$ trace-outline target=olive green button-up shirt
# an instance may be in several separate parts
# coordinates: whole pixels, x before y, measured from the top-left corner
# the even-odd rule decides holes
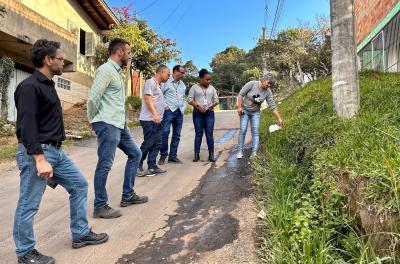
[[[120,65],[110,59],[98,68],[95,74],[92,86],[89,93],[87,107],[87,112],[89,123],[104,122],[110,124],[121,129],[124,129],[126,119],[125,112],[125,87]]]

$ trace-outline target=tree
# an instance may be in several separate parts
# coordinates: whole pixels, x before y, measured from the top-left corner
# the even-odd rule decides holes
[[[130,70],[135,70],[137,71],[146,78],[154,74],[157,67],[161,64],[165,64],[174,59],[178,61],[180,52],[176,47],[176,42],[157,34],[155,30],[148,27],[146,20],[139,18],[137,14],[131,15],[132,4],[121,8],[113,7],[114,10],[120,22],[121,23],[110,31],[107,37],[110,39],[115,38],[122,38],[130,42],[132,51],[132,60]],[[96,59],[97,65],[103,64],[108,58],[107,44],[99,44],[96,50]],[[127,74],[127,78],[132,77]],[[135,90],[130,93],[135,94]],[[133,84],[131,88],[133,91]]]
[[[188,89],[190,89],[191,86],[199,82],[198,73],[198,69],[191,59],[184,64],[182,66],[185,68],[186,72],[185,76],[182,79]]]
[[[3,56],[5,57],[0,58],[0,87],[1,105],[0,114],[1,112],[1,117],[3,120],[7,120],[8,116],[8,87],[12,78],[13,78],[14,70],[14,63],[11,58],[7,57]]]
[[[354,20],[354,11],[353,0],[331,0],[332,46],[332,84],[334,108],[338,116],[344,118],[350,118],[356,115],[360,107],[360,96],[358,78],[356,56],[356,54]]]
[[[210,65],[212,67],[213,77],[213,85],[217,87],[218,89],[226,92],[231,93],[233,86],[236,92],[240,90],[240,78],[241,74],[245,71],[247,67],[245,63],[246,52],[244,50],[234,46],[230,46],[223,51],[219,53],[214,56]]]
[[[240,77],[239,82],[239,88],[243,86],[248,82],[252,80],[259,80],[261,77],[261,71],[259,68],[255,67],[254,68],[248,69],[243,71]]]
[[[148,50],[149,46],[145,39],[144,39],[138,26],[135,22],[134,18],[130,15],[129,11],[132,5],[125,6],[121,8],[113,7],[114,10],[120,23],[107,33],[107,39],[119,38],[123,38],[129,42],[133,53],[133,59],[138,54],[142,53]],[[98,66],[102,64],[106,61],[108,57],[108,53],[107,49],[108,45],[102,43],[97,46],[96,51],[96,61]]]
[[[157,32],[153,29],[148,27],[146,20],[140,18],[136,16],[133,18],[140,31],[140,36],[144,39],[148,46],[148,49],[139,53],[133,58],[132,63],[134,69],[142,73],[145,77],[149,77],[154,74],[157,67],[162,64],[165,64],[172,60],[179,61],[180,50],[176,48],[176,42],[157,34]]]
[[[223,64],[227,64],[230,63],[230,64],[242,62],[245,57],[246,53],[244,50],[239,48],[235,46],[231,46],[227,48],[223,51],[219,53],[218,53],[214,56],[210,65],[213,68],[217,67]]]

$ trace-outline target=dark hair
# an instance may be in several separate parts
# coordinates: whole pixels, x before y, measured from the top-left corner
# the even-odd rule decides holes
[[[56,56],[56,53],[59,48],[60,50],[60,43],[55,41],[50,41],[46,39],[38,39],[34,44],[31,50],[31,60],[35,67],[40,68],[44,66],[43,61],[46,56],[50,56],[52,57]]]
[[[156,70],[156,73],[160,73],[162,71],[166,69],[167,69],[169,68],[165,65],[163,64],[159,66],[158,66]]]
[[[183,66],[179,65],[175,65],[173,68],[173,73],[174,73],[180,70],[180,68],[183,68]]]
[[[205,75],[210,74],[212,74],[206,69],[201,69],[199,72],[199,78],[203,78]]]
[[[114,38],[109,44],[108,49],[109,55],[115,54],[119,49],[125,51],[125,45],[130,45],[129,42],[123,39],[119,38]]]

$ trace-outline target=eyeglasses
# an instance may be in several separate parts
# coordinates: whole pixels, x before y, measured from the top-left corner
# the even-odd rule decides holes
[[[211,79],[204,79],[207,81],[211,81]]]
[[[184,72],[180,71],[179,72],[179,73],[184,74],[186,73],[183,71]]]
[[[51,56],[51,58],[56,59],[57,59],[62,62],[64,62],[65,59],[63,57],[59,57]]]

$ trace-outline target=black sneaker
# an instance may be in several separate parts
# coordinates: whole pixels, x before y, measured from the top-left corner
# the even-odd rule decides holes
[[[148,175],[145,175],[149,177],[152,176],[159,174],[161,174],[167,172],[167,171],[162,169],[158,167],[150,169],[148,169]]]
[[[105,207],[95,208],[94,210],[93,217],[96,218],[102,218],[106,219],[117,218],[121,216],[122,215],[120,211],[112,208],[108,205],[103,206]]]
[[[168,160],[169,163],[182,164],[184,163],[179,159],[176,157],[171,158],[171,156]]]
[[[126,207],[130,205],[137,204],[142,204],[148,202],[148,197],[146,196],[140,196],[134,193],[130,198],[125,199],[123,198],[120,203],[121,208],[122,207]]]
[[[85,236],[79,239],[74,239],[72,243],[72,248],[76,249],[84,247],[88,245],[96,245],[104,243],[109,239],[108,235],[105,233],[96,234],[90,229],[89,233]]]
[[[55,263],[55,259],[52,257],[44,255],[39,252],[35,249],[33,249],[22,257],[18,257],[18,263],[35,264],[53,264]]]
[[[160,156],[160,158],[158,162],[158,165],[164,165],[165,161],[167,156]]]

